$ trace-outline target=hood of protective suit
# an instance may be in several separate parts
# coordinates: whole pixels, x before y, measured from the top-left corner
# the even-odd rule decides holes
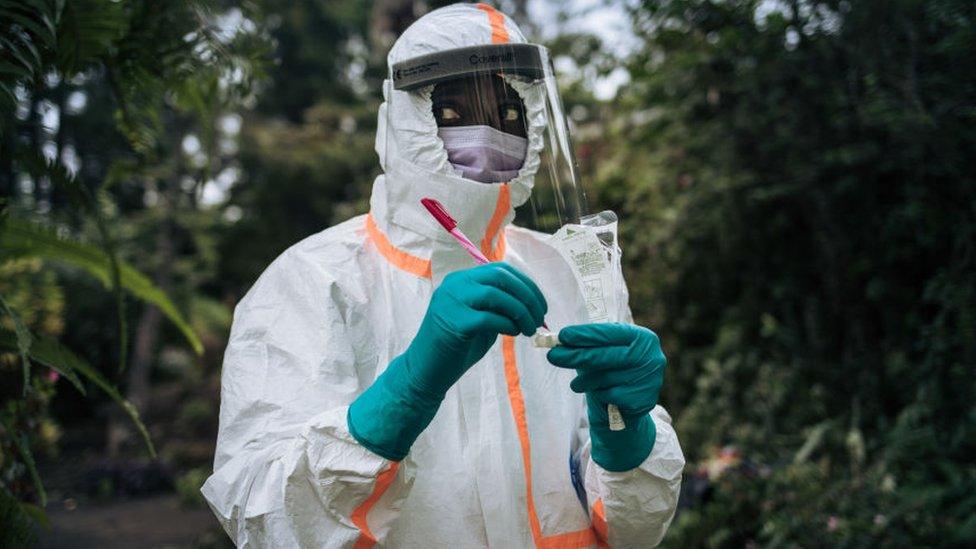
[[[543,90],[506,77],[507,82],[521,97],[525,107],[528,145],[525,161],[515,178],[505,184],[487,184],[464,178],[450,163],[432,111],[432,85],[412,91],[395,90],[389,78],[383,84],[384,103],[379,108],[376,147],[384,173],[375,180],[371,201],[371,220],[393,246],[402,251],[431,261],[435,282],[447,272],[472,265],[465,253],[420,205],[420,198],[432,197],[444,204],[467,236],[481,247],[489,258],[498,259],[504,246],[503,228],[514,218],[514,208],[528,200],[539,165],[546,123]],[[484,4],[457,4],[433,11],[419,19],[402,34],[391,49],[387,61],[389,66],[418,56],[457,48],[497,43],[526,43],[524,35],[510,18]]]

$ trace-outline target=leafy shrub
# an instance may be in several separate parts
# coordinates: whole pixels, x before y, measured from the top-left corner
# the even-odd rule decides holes
[[[176,481],[176,488],[181,504],[187,507],[197,507],[202,508],[206,507],[206,503],[200,491],[207,478],[210,476],[210,470],[204,467],[192,469],[179,476]]]

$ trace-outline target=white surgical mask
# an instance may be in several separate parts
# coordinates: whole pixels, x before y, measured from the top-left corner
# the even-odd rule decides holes
[[[463,177],[484,183],[498,183],[507,182],[516,177],[525,160],[528,142],[526,138],[506,133],[486,125],[443,127],[438,129],[438,135],[443,142],[450,163]]]

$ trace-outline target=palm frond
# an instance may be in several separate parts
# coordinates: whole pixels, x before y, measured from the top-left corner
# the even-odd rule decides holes
[[[55,0],[0,0],[0,60],[0,92],[0,107],[6,107],[16,102],[15,88],[19,85],[35,79],[44,72],[47,59],[57,44],[57,23],[60,17],[62,3]]]
[[[83,70],[86,66],[102,59],[126,33],[128,29],[128,22],[125,3],[108,0],[73,0],[66,3],[57,30],[58,49],[56,62],[59,70],[66,74],[73,74]]]
[[[121,281],[121,275],[116,248],[109,232],[108,224],[100,204],[90,190],[75,178],[62,163],[48,159],[38,151],[27,150],[16,155],[16,160],[27,171],[36,177],[47,177],[56,186],[64,190],[76,205],[90,213],[95,222],[101,240],[101,244],[109,259],[111,282],[110,288],[115,298],[117,313],[120,351],[118,370],[123,372],[126,366],[128,343],[128,326],[125,313],[125,303]],[[105,198],[105,189],[98,192],[98,197]]]
[[[23,393],[26,394],[30,385],[30,362],[28,358],[28,354],[32,343],[32,337],[29,331],[20,318],[10,307],[6,300],[0,295],[0,308],[11,320],[13,324],[16,337],[16,349],[21,359],[23,378]]]
[[[112,264],[106,252],[95,246],[75,241],[52,230],[21,219],[9,218],[0,237],[0,255],[9,259],[31,257],[60,262],[83,270],[96,277],[109,289],[112,284]],[[120,285],[132,295],[159,308],[163,313],[180,331],[197,354],[203,354],[203,345],[189,324],[168,296],[146,276],[130,265],[119,261]]]

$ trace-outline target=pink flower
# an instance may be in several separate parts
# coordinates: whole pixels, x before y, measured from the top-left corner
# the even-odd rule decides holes
[[[52,383],[56,383],[61,375],[59,373],[53,370],[50,370],[45,377],[46,377],[46,379]]]
[[[829,516],[827,523],[827,532],[833,532],[837,530],[839,526],[840,520],[835,516]]]

